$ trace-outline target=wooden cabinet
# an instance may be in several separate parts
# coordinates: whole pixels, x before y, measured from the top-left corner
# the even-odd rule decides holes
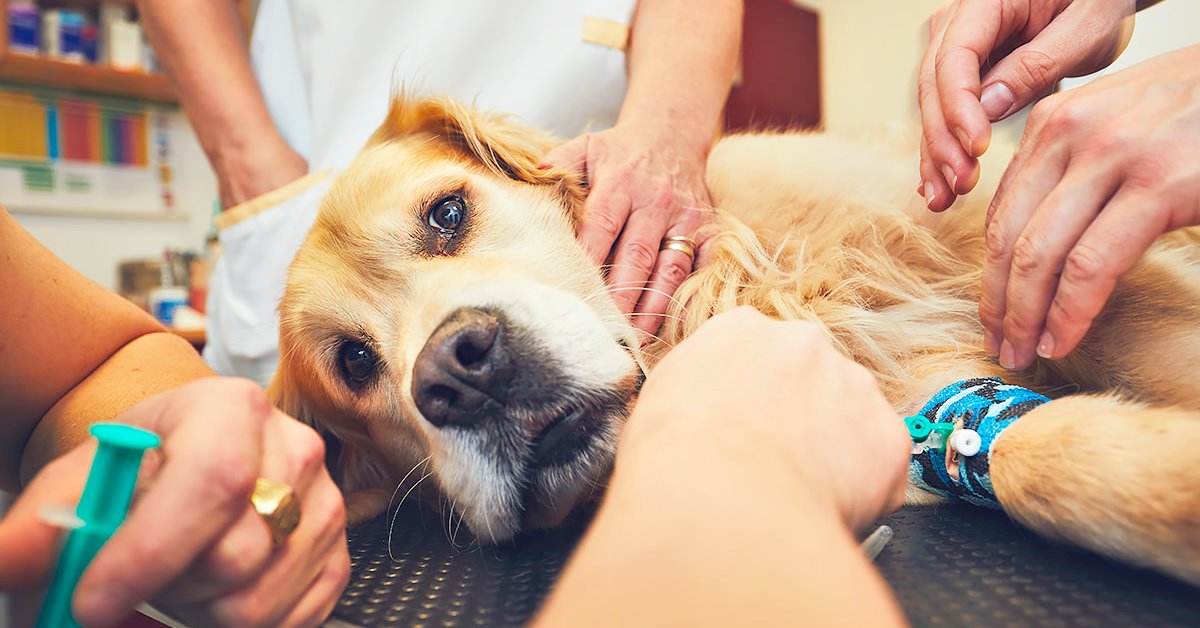
[[[0,0],[3,9],[0,13],[0,80],[18,84],[57,88],[161,102],[175,102],[176,98],[173,89],[165,77],[159,74],[119,70],[105,66],[71,63],[35,55],[10,52],[8,42],[9,31],[7,1]]]

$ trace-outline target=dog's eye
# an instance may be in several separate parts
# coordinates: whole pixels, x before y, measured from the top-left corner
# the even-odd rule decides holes
[[[452,236],[466,218],[466,206],[462,199],[456,196],[448,196],[434,203],[427,215],[427,221],[430,226],[447,236]]]
[[[374,352],[362,342],[354,341],[345,341],[339,350],[339,362],[344,376],[352,386],[359,386],[368,382],[374,375],[378,367],[378,358]]]

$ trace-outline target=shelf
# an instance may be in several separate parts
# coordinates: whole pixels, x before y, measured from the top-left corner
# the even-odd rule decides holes
[[[82,207],[76,208],[53,208],[31,207],[19,205],[3,205],[3,208],[12,214],[42,216],[50,216],[76,218],[88,218],[112,220],[133,220],[157,222],[188,222],[193,214],[187,211],[175,209],[168,211],[119,211],[99,210]]]
[[[70,63],[23,54],[3,52],[0,56],[0,79],[23,84],[66,89],[169,103],[177,102],[174,92],[166,77],[156,74],[118,70],[106,67]]]

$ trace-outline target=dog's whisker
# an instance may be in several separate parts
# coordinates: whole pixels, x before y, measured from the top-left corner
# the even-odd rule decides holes
[[[411,493],[426,479],[432,476],[433,472],[427,472],[409,489],[401,499],[393,515],[389,525],[388,538],[388,545],[389,557],[394,561],[396,560],[391,547],[391,539],[394,533],[394,527],[400,511],[400,507]]]
[[[449,505],[449,510],[445,521],[444,530],[447,539],[451,546],[458,550],[458,547],[454,539],[452,530],[453,526],[454,516],[456,514],[457,498],[455,498]],[[443,500],[443,504],[445,504],[445,500]]]
[[[391,541],[394,531],[394,527],[400,511],[400,507],[410,492],[432,473],[427,473],[413,485],[396,506],[396,510],[392,513],[389,524],[387,538],[387,542],[389,558],[395,561],[394,555],[392,551]],[[389,512],[391,508],[391,502],[410,475],[420,466],[429,462],[432,456],[428,456],[415,464],[409,472],[405,474],[398,484],[391,497],[388,504]]]
[[[429,462],[431,459],[431,455],[430,455],[419,461],[401,478],[388,503],[388,511],[390,512],[392,502],[405,482],[418,467]]]
[[[465,518],[466,514],[466,510],[465,506],[463,510],[460,514],[458,524],[455,526],[451,536],[451,542],[458,548],[456,541],[458,533]]]

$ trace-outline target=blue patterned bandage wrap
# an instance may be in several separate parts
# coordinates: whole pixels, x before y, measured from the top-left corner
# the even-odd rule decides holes
[[[946,469],[947,459],[946,450],[927,449],[912,456],[909,469],[909,479],[918,487],[935,494],[959,499],[977,505],[999,509],[989,473],[989,457],[992,443],[997,436],[1024,414],[1051,399],[1022,387],[1004,384],[999,378],[979,378],[961,381],[942,389],[918,413],[932,423],[952,423],[958,429],[970,429],[978,432],[981,442],[980,449],[975,456],[957,456],[958,480],[953,479]]]

